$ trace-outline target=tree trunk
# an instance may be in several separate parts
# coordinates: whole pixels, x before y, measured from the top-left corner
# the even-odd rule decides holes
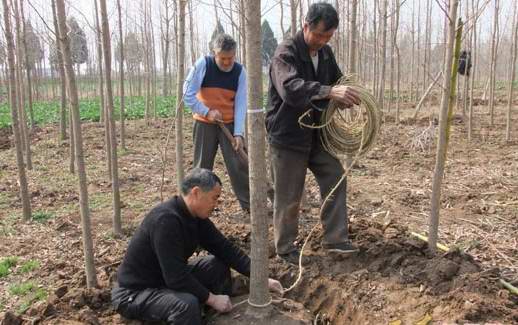
[[[356,60],[357,46],[357,14],[358,0],[351,0],[351,11],[350,28],[349,51],[349,59],[348,66],[349,70],[348,73],[353,74],[357,74],[357,64]]]
[[[67,100],[66,81],[62,52],[56,49],[58,62],[58,67],[61,89],[60,107],[59,134],[59,141],[62,142],[66,140],[66,118]],[[55,7],[56,6],[52,5],[53,21],[54,25],[54,29],[56,40],[55,46],[59,46],[58,29],[58,25]]]
[[[296,26],[297,18],[297,7],[296,0],[290,0],[290,4],[291,16],[290,15],[291,21],[290,30],[292,38],[293,36],[294,38],[297,31],[297,24]]]
[[[459,0],[451,0],[449,10],[449,20],[448,37],[446,57],[444,68],[444,73],[443,92],[441,100],[441,106],[439,126],[439,138],[437,148],[436,161],[433,180],[430,217],[429,222],[429,251],[435,254],[438,237],[441,190],[442,182],[447,155],[447,151],[450,133],[450,129],[453,112],[453,107],[455,100],[455,94],[457,79],[457,70],[461,45],[462,27],[462,21],[459,19],[457,30],[455,28],[455,22],[457,18],[457,9]]]
[[[286,31],[285,32],[284,23],[284,9],[283,0],[279,1],[280,11],[280,21],[281,35],[281,39],[284,39]]]
[[[499,0],[495,0],[494,3],[495,7],[493,25],[493,29],[491,45],[491,55],[490,59],[491,65],[490,75],[489,94],[490,92],[489,99],[490,121],[492,127],[494,124],[494,117],[495,95],[496,71],[497,62],[497,58],[499,31]]]
[[[27,84],[27,93],[29,116],[30,120],[31,130],[34,130],[35,126],[35,121],[33,107],[33,101],[31,73],[31,64],[29,61],[28,51],[26,38],[26,23],[25,19],[24,10],[23,0],[20,0],[20,7],[21,17],[23,29],[23,39],[24,59],[26,72]]]
[[[400,59],[400,50],[398,44],[398,33],[400,13],[400,0],[395,0],[395,19],[394,36],[393,41],[396,54],[396,112],[396,117],[395,119],[397,125],[400,120],[400,72],[401,68]]]
[[[245,0],[239,0],[240,2],[240,22],[241,36],[242,40],[241,41],[242,62],[241,62],[245,67],[246,69],[247,65],[246,58],[247,58],[246,54],[247,50],[247,45],[246,47],[247,39],[245,29],[246,20],[245,13]]]
[[[113,95],[111,73],[111,45],[109,25],[106,6],[106,0],[100,0],[100,6],[102,33],[103,52],[104,64],[106,95],[106,117],[109,124],[109,131],[111,150],[111,174],[113,206],[113,231],[116,236],[122,236],[121,216],[120,197],[119,187],[117,147],[116,130],[115,122],[113,114]]]
[[[3,5],[4,29],[7,46],[6,45],[8,67],[9,71],[9,98],[14,139],[18,173],[18,178],[20,186],[20,196],[22,201],[23,215],[23,219],[26,221],[30,220],[31,216],[31,207],[26,174],[23,158],[21,133],[19,124],[18,109],[19,104],[16,92],[17,91],[15,75],[15,49],[12,32],[10,10],[7,0],[3,0]]]
[[[473,109],[474,105],[473,104],[475,83],[476,77],[476,73],[477,69],[476,68],[478,64],[477,59],[477,29],[478,11],[479,1],[477,0],[476,5],[474,0],[472,0],[472,15],[473,19],[472,42],[472,54],[473,68],[471,76],[471,86],[469,107],[468,118],[468,142],[471,142],[472,137],[473,121]]]
[[[119,63],[119,75],[120,73],[119,82],[120,109],[120,136],[121,146],[122,150],[126,150],[125,135],[125,100],[124,77],[124,41],[122,27],[122,22],[121,5],[120,0],[117,0],[117,4],[119,25],[118,24],[119,30],[120,49],[119,56],[120,56]]]
[[[196,44],[195,33],[194,25],[193,12],[192,1],[188,1],[189,11],[189,19],[190,39],[190,47],[191,65],[194,66],[196,61],[197,57],[195,49],[195,42]],[[232,12],[232,9],[229,11]]]
[[[510,141],[511,123],[511,115],[513,104],[513,92],[515,77],[517,56],[518,38],[518,25],[517,21],[518,19],[517,15],[518,9],[518,3],[515,1],[514,6],[512,33],[511,60],[511,69],[509,79],[508,102],[506,122],[506,134],[505,138],[508,143]]]
[[[186,0],[178,0],[178,15],[178,66],[176,94],[176,127],[175,131],[176,139],[176,164],[177,184],[178,194],[180,191],[182,182],[183,182],[184,177],[183,154],[184,156],[183,147],[183,91],[184,74],[185,64],[185,14]]]
[[[260,12],[261,0],[247,2],[246,11],[247,21],[246,26],[248,53],[247,61],[248,65],[248,111],[252,113],[248,116],[249,140],[249,166],[251,217],[252,229],[250,292],[249,302],[255,305],[267,305],[271,298],[268,289],[268,240],[267,203],[267,186],[265,174],[267,176],[265,153],[265,136],[263,104],[261,57],[255,53],[261,53],[261,17],[255,13]],[[268,312],[268,308],[256,308],[249,305],[249,312],[258,315],[263,315]]]
[[[152,85],[151,89],[153,108],[153,116],[155,120],[157,117],[157,83],[156,54],[155,50],[154,29],[154,24],[150,23],[150,31],[151,53],[151,71]],[[151,1],[149,7],[150,16],[151,16],[152,10],[151,5]]]
[[[163,77],[163,87],[162,94],[165,98],[165,96],[169,96],[170,92],[169,90],[170,86],[168,82],[168,63],[169,59],[170,39],[170,26],[171,18],[169,15],[169,0],[164,0],[165,13],[163,18],[162,18],[164,22],[161,25],[163,29],[162,33],[163,41],[163,54],[162,61],[163,69],[162,67]]]
[[[98,80],[100,99],[100,121],[104,121],[104,131],[105,148],[106,160],[107,174],[111,182],[112,176],[112,163],[111,159],[112,151],[111,153],[110,134],[109,128],[110,130],[109,120],[105,117],[107,117],[107,112],[105,95],[104,86],[104,77],[102,45],[102,33],[100,24],[99,19],[99,12],[97,2],[97,0],[94,0],[96,35],[96,48],[98,60]]]
[[[384,110],[384,99],[385,87],[386,57],[387,20],[387,16],[388,16],[387,12],[388,0],[382,0],[382,10],[380,14],[381,22],[380,21],[381,27],[381,34],[382,32],[381,41],[381,48],[380,61],[379,59],[381,69],[379,86],[378,93],[378,102],[380,109]]]
[[[22,63],[24,55],[23,52],[23,37],[21,29],[20,15],[18,7],[19,3],[18,0],[14,0],[14,4],[16,32],[16,48],[17,52],[16,55],[17,59],[16,62],[17,84],[18,106],[23,150],[25,154],[25,163],[28,170],[32,170],[32,155],[30,147],[30,134],[27,128],[27,120],[25,108],[24,81],[22,70]]]
[[[97,282],[94,261],[93,246],[89,211],[87,186],[88,186],[84,159],[82,133],[80,121],[78,95],[70,48],[70,41],[67,32],[65,10],[64,0],[55,0],[57,12],[59,31],[59,47],[63,54],[66,77],[69,93],[70,103],[75,134],[75,153],[77,161],[77,167],[79,179],[79,197],[80,211],[82,223],[82,235],[86,274],[86,282],[88,289],[97,286]]]

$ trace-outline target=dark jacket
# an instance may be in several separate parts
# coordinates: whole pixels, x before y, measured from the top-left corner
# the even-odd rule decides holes
[[[321,96],[329,93],[331,85],[335,84],[342,75],[340,69],[337,64],[333,52],[327,44],[318,53],[319,57],[317,73],[316,75],[308,48],[304,40],[303,34],[300,30],[294,38],[290,38],[282,42],[277,48],[271,63],[269,74],[270,81],[266,117],[266,127],[269,141],[272,145],[303,152],[309,152],[314,142],[318,140],[318,133],[313,129],[301,126],[298,122],[299,117],[314,105],[320,108],[326,108],[330,100],[317,100],[312,102],[311,98],[316,95]],[[304,124],[320,124],[320,112],[312,108],[311,114],[303,119]]]
[[[120,287],[137,290],[148,288],[166,288],[195,295],[201,303],[205,303],[210,293],[191,273],[187,262],[199,245],[228,265],[248,277],[250,273],[250,260],[248,256],[226,239],[209,219],[201,219],[191,215],[181,197],[175,196],[170,200],[159,205],[152,209],[142,222],[130,241],[126,254],[118,271],[118,283]]]

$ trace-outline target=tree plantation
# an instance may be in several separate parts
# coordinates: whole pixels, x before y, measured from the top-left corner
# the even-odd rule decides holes
[[[0,324],[391,324],[518,324],[518,93],[517,89],[518,1],[511,0],[131,0],[1,0],[0,74]]]

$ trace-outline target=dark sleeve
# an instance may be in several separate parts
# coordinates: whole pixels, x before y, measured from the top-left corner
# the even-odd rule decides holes
[[[284,102],[291,106],[303,109],[310,106],[310,101],[313,96],[317,96],[321,98],[327,97],[332,87],[323,85],[319,82],[315,81],[305,81],[299,73],[298,73],[293,55],[286,53],[278,53],[272,60],[270,72],[270,76],[271,82]]]
[[[250,259],[244,252],[229,241],[215,226],[210,220],[203,220],[201,224],[200,245],[210,253],[238,272],[246,276],[250,277]]]
[[[182,257],[184,247],[183,240],[184,240],[179,222],[174,218],[169,216],[160,219],[152,230],[152,241],[161,269],[163,277],[167,287],[173,290],[190,293],[197,297],[201,303],[205,303],[209,296],[209,290],[205,287],[190,273],[186,263]]]

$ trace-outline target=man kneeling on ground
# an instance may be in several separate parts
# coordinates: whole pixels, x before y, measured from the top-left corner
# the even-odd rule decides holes
[[[232,284],[230,267],[246,276],[250,276],[250,258],[242,251],[230,242],[215,226],[209,218],[217,204],[221,191],[222,181],[211,171],[196,167],[185,178],[182,184],[181,194],[153,208],[144,219],[130,241],[126,254],[118,270],[118,282],[112,290],[112,303],[116,311],[126,318],[153,321],[164,321],[168,324],[202,324],[201,307],[204,303],[219,312],[228,312],[233,308],[230,299]],[[205,257],[188,260],[199,246],[212,254]],[[282,292],[282,285],[277,281],[269,278],[268,285],[271,290]]]

